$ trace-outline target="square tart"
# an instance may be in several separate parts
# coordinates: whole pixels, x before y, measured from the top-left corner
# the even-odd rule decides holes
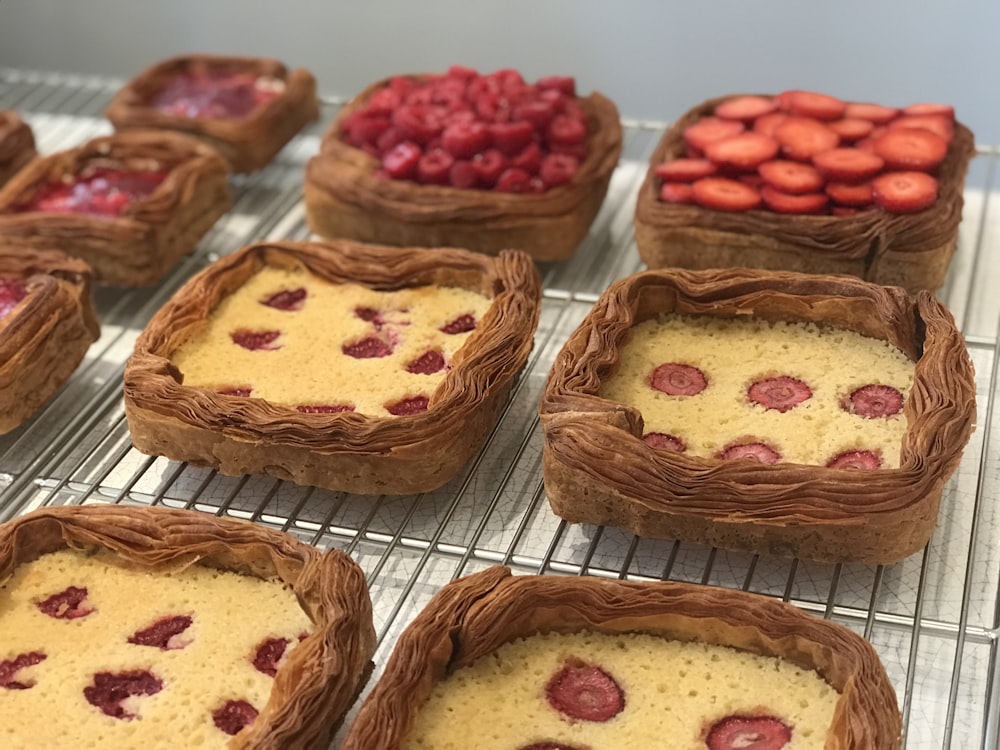
[[[265,474],[307,485],[362,494],[405,494],[430,491],[451,480],[485,443],[531,350],[540,307],[540,278],[530,258],[518,251],[506,251],[494,258],[459,249],[394,248],[342,241],[323,242],[281,242],[251,245],[218,261],[190,280],[149,322],[125,368],[125,408],[133,442],[141,452],[211,467],[226,475]],[[337,413],[310,413],[250,396],[238,396],[186,385],[171,357],[182,344],[205,327],[205,320],[223,299],[264,266],[305,270],[331,283],[353,283],[381,291],[432,285],[459,287],[482,294],[493,302],[453,358],[444,379],[428,397],[427,411],[397,416],[380,416],[344,411]],[[316,336],[330,336],[326,329]]]
[[[309,227],[316,235],[396,246],[459,247],[493,255],[507,248],[522,249],[538,262],[563,261],[572,255],[585,236],[604,199],[622,147],[622,130],[615,104],[597,92],[576,99],[588,121],[587,155],[570,182],[541,193],[510,193],[422,184],[380,176],[380,159],[345,142],[341,135],[344,122],[392,79],[384,79],[369,86],[342,108],[322,139],[320,151],[307,165],[304,195]],[[424,74],[411,76],[418,80],[428,77]]]
[[[708,209],[691,204],[673,204],[658,200],[660,181],[653,171],[665,159],[685,156],[684,128],[713,112],[718,105],[734,96],[710,99],[685,113],[664,135],[651,156],[649,168],[639,192],[634,218],[636,241],[640,256],[649,268],[679,267],[693,269],[745,267],[827,274],[848,274],[879,284],[900,286],[911,292],[939,289],[943,284],[956,247],[962,212],[964,182],[969,162],[975,152],[973,133],[957,121],[948,153],[937,174],[940,185],[937,201],[929,208],[913,214],[892,214],[877,208],[849,216],[786,214],[765,210],[733,212]]]
[[[0,189],[0,243],[35,248],[55,247],[88,263],[94,271],[95,281],[105,285],[127,287],[150,285],[158,281],[185,255],[192,251],[200,239],[232,205],[227,165],[213,149],[185,136],[161,131],[133,131],[93,139],[78,147],[36,159]],[[129,202],[119,216],[105,217],[85,214],[18,210],[30,202],[42,186],[77,177],[88,168],[107,168],[126,171],[168,171],[167,176],[149,196]]]
[[[8,580],[17,567],[48,553],[66,549],[89,553],[108,550],[130,567],[151,573],[173,571],[195,564],[268,580],[279,580],[293,591],[314,628],[279,665],[269,699],[253,723],[229,740],[229,748],[296,747],[325,747],[371,674],[375,642],[371,604],[363,572],[347,555],[333,548],[324,553],[287,535],[244,520],[220,518],[194,511],[165,508],[97,505],[42,508],[0,526],[0,583]]]
[[[832,562],[893,563],[922,548],[935,527],[944,484],[956,469],[974,426],[976,389],[971,360],[950,312],[926,290],[912,297],[898,287],[883,287],[849,277],[754,270],[685,271],[680,269],[642,272],[611,285],[557,355],[539,408],[544,436],[543,460],[545,489],[554,512],[570,522],[614,525],[641,536],[671,538],[738,550]],[[705,458],[653,448],[643,440],[643,417],[637,409],[598,396],[603,381],[614,373],[631,327],[660,313],[672,313],[810,323],[852,331],[893,344],[915,363],[914,380],[901,411],[906,420],[898,467],[864,471],[791,463],[762,464],[755,461]]]
[[[507,568],[498,566],[454,581],[443,587],[400,636],[377,684],[363,703],[341,746],[342,750],[396,750],[402,746],[417,714],[436,684],[456,670],[490,654],[506,642],[540,633],[594,631],[609,633],[648,633],[674,640],[704,642],[777,658],[816,672],[840,694],[825,746],[857,750],[900,748],[901,724],[895,693],[875,650],[869,643],[843,626],[807,614],[791,605],[751,593],[692,584],[669,582],[614,581],[589,577],[513,576]],[[455,727],[456,734],[469,731],[470,727]]]
[[[85,262],[51,250],[13,249],[6,247],[0,238],[0,279],[21,285],[25,296],[0,320],[0,434],[11,431],[25,422],[46,402],[72,374],[83,359],[91,343],[98,339],[100,330],[91,295],[91,271]]]
[[[171,58],[152,65],[123,86],[109,104],[105,114],[117,130],[146,129],[162,129],[180,132],[199,139],[216,149],[236,173],[254,172],[267,166],[284,146],[308,124],[319,118],[319,107],[314,76],[304,68],[291,70],[278,60],[266,58],[196,54]],[[190,117],[162,112],[149,104],[151,98],[177,76],[190,74],[246,72],[275,83],[283,88],[274,98],[260,105],[244,117],[230,119]]]
[[[29,125],[20,118],[13,110],[0,111],[0,187],[27,163],[37,155],[36,146],[33,133]]]

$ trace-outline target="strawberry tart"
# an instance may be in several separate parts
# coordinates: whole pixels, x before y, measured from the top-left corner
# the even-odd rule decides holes
[[[312,74],[303,69],[290,70],[279,61],[265,58],[201,55],[191,55],[168,59],[153,65],[124,86],[116,95],[106,110],[106,115],[118,131],[151,128],[175,131],[198,138],[214,148],[226,159],[232,171],[240,173],[256,171],[266,166],[295,135],[319,116],[316,82]]]
[[[231,204],[227,165],[214,150],[188,137],[167,132],[137,131],[96,138],[78,147],[36,159],[0,189],[0,241],[13,245],[36,248],[56,247],[87,262],[93,268],[96,281],[112,286],[138,286],[156,283],[194,246]]]
[[[10,110],[2,110],[0,114],[0,187],[9,180],[12,176],[37,155],[33,132],[28,124],[23,121],[16,113]]]
[[[396,76],[373,84],[343,108],[323,138],[320,153],[310,160],[304,187],[309,228],[320,235],[393,245],[455,246],[494,255],[504,248],[519,248],[541,262],[567,259],[583,239],[602,202],[622,147],[622,131],[614,103],[597,93],[579,97],[573,77],[552,75],[529,83],[517,71],[508,69],[485,74],[456,65],[443,74]]]
[[[975,422],[975,380],[965,343],[948,310],[927,291],[912,297],[897,287],[884,287],[852,278],[754,270],[686,271],[675,269],[639,273],[610,286],[556,358],[539,408],[545,437],[543,458],[546,493],[556,514],[569,521],[619,526],[642,536],[675,538],[733,549],[835,562],[892,563],[922,548],[934,530],[944,483],[955,470]]]
[[[10,748],[67,747],[89,736],[91,744],[125,749],[173,746],[179,736],[188,745],[209,748],[303,747],[326,743],[368,676],[375,644],[370,605],[362,572],[341,552],[322,553],[285,535],[245,522],[212,518],[192,511],[104,506],[66,507],[37,511],[0,527],[0,684],[3,745]]]
[[[125,370],[125,401],[133,442],[143,452],[212,466],[225,474],[265,473],[306,484],[367,494],[420,492],[436,488],[452,478],[481,446],[494,425],[531,348],[540,303],[540,282],[530,257],[512,250],[493,258],[461,250],[370,246],[343,241],[335,243],[279,243],[251,246],[214,264],[189,282],[150,322]]]
[[[914,291],[942,287],[956,244],[966,169],[974,151],[973,134],[956,119],[951,105],[921,104],[899,107],[845,101],[817,92],[787,91],[776,96],[742,95],[712,99],[689,111],[669,129],[654,152],[638,200],[635,216],[636,239],[640,254],[649,267],[717,268],[739,266],[822,273],[844,273]]]
[[[734,750],[738,748],[891,750],[900,746],[901,724],[893,688],[875,652],[867,642],[840,625],[812,617],[789,605],[752,594],[690,584],[511,575],[506,568],[493,568],[446,585],[401,635],[379,681],[363,705],[344,742],[344,750],[378,747],[389,750],[465,748],[473,731],[475,747],[524,750],[587,750],[662,746],[665,736],[676,750]]]

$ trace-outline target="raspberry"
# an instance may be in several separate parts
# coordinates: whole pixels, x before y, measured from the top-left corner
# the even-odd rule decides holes
[[[179,650],[190,644],[191,640],[180,637],[192,624],[192,617],[185,615],[178,615],[161,618],[148,627],[137,631],[127,639],[130,644],[155,647],[161,650]]]
[[[345,355],[359,359],[378,358],[385,357],[392,353],[393,349],[388,343],[377,337],[368,337],[342,346],[342,351]]]
[[[424,412],[428,409],[429,399],[425,396],[414,396],[405,399],[385,407],[390,414],[397,416],[412,415]]]
[[[407,372],[414,374],[431,374],[439,372],[445,368],[445,362],[443,354],[439,351],[435,350],[430,350],[421,355],[416,359],[406,365]]]
[[[752,121],[761,116],[774,112],[778,106],[772,98],[752,95],[745,95],[731,98],[717,105],[714,111],[715,116],[723,119],[747,121]]]
[[[781,454],[770,446],[762,442],[733,443],[722,450],[717,457],[725,460],[745,458],[757,461],[763,464],[775,464],[781,459]]]
[[[490,130],[484,123],[476,122],[454,122],[446,127],[442,134],[442,148],[456,158],[461,159],[470,158],[488,147],[491,141]]]
[[[874,128],[874,123],[868,120],[853,118],[845,118],[826,123],[827,127],[837,134],[840,138],[842,142],[854,142],[870,135]]]
[[[338,413],[348,411],[354,411],[356,407],[352,404],[314,404],[310,405],[300,405],[296,406],[296,410],[302,413],[312,413],[325,414]]]
[[[260,301],[260,304],[284,311],[296,311],[301,309],[307,296],[307,290],[301,287],[293,290],[283,290],[275,293]]]
[[[775,189],[769,185],[763,185],[760,190],[760,195],[767,207],[776,213],[795,214],[813,214],[821,212],[826,206],[829,200],[827,194],[819,192],[795,195],[787,194]]]
[[[290,642],[287,638],[269,638],[260,643],[256,649],[252,658],[252,662],[255,669],[272,677],[276,675],[279,664]]]
[[[520,103],[514,107],[513,112],[514,119],[529,122],[536,131],[544,132],[554,117],[556,113],[555,107],[553,103],[542,100],[534,100]]]
[[[444,185],[449,184],[450,172],[455,160],[450,154],[443,150],[437,149],[423,154],[418,162],[417,173],[417,180],[423,184]]]
[[[234,344],[251,351],[262,350],[274,351],[282,347],[270,345],[282,334],[279,330],[256,331],[252,331],[248,329],[238,329],[230,333],[230,337]]]
[[[880,456],[876,453],[868,450],[849,450],[841,453],[834,457],[826,464],[827,468],[840,469],[852,469],[873,470],[881,467],[882,463]]]
[[[235,735],[245,727],[253,723],[259,713],[250,703],[244,700],[229,700],[224,705],[213,712],[212,717],[214,725],[228,735]]]
[[[759,716],[731,715],[717,721],[709,728],[704,742],[709,750],[779,750],[791,741],[793,729],[778,718],[771,716]]]
[[[540,78],[537,80],[536,85],[539,89],[546,90],[556,90],[567,96],[572,97],[576,97],[576,91],[575,78],[571,76],[558,76],[554,75]]]
[[[508,165],[507,159],[498,149],[488,149],[472,160],[472,165],[476,172],[479,185],[488,188],[493,187]]]
[[[902,411],[904,401],[902,393],[892,386],[880,384],[869,384],[856,389],[847,397],[842,400],[842,408],[847,412],[871,419],[876,418],[890,417]]]
[[[571,156],[557,153],[552,153],[547,155],[542,159],[538,174],[546,187],[555,187],[569,183],[579,168],[579,163],[577,159]]]
[[[839,136],[824,124],[813,119],[798,117],[789,117],[778,126],[775,130],[774,136],[781,145],[783,153],[789,158],[800,161],[810,161],[816,154],[835,148],[839,143]]]
[[[7,316],[27,294],[27,289],[20,281],[12,279],[0,279],[0,319]]]
[[[364,108],[364,112],[374,114],[390,116],[397,107],[401,104],[403,100],[400,92],[388,87],[383,87],[372,94],[365,103]]]
[[[755,382],[747,389],[747,396],[749,401],[770,410],[775,410],[785,413],[812,396],[812,390],[803,380],[789,376],[777,376]]]
[[[14,679],[20,670],[37,664],[46,659],[46,654],[39,652],[28,652],[18,655],[13,659],[0,661],[0,687],[7,689],[14,689],[19,690],[28,689],[34,686],[35,682],[24,682]]]
[[[654,174],[666,182],[690,183],[697,179],[713,175],[717,171],[717,167],[711,160],[698,158],[679,158],[663,162],[654,168]]]
[[[787,194],[797,195],[816,192],[823,188],[824,179],[817,169],[811,165],[789,160],[773,160],[759,165],[758,172],[765,182],[777,190]]]
[[[890,128],[874,141],[875,152],[885,161],[886,168],[892,170],[909,170],[930,171],[934,169],[945,159],[948,149],[947,141],[936,133],[920,128]]]
[[[429,104],[407,103],[396,108],[393,112],[391,118],[392,124],[401,134],[405,139],[418,144],[426,144],[443,132],[443,124],[444,108],[433,106]]]
[[[384,322],[381,312],[372,308],[358,306],[354,310],[355,316],[367,322],[371,322],[377,327],[381,326]]]
[[[550,144],[560,144],[573,145],[582,143],[586,140],[587,129],[585,121],[568,115],[556,115],[546,130],[546,141]]]
[[[129,713],[122,704],[127,699],[134,696],[157,694],[163,687],[162,681],[152,673],[146,670],[134,670],[117,673],[101,672],[94,675],[92,684],[84,688],[83,693],[88,703],[100,709],[106,715],[120,719],[133,719],[136,714]]]
[[[869,103],[848,103],[845,110],[845,118],[868,120],[877,125],[883,125],[896,118],[899,114],[899,110],[894,108],[886,107],[881,105]]]
[[[745,127],[741,122],[734,120],[726,120],[714,117],[704,117],[686,127],[683,132],[683,137],[686,144],[698,153],[703,153],[708,144],[712,142],[737,135],[745,131]]]
[[[127,205],[151,195],[167,176],[169,172],[157,171],[130,172],[105,168],[96,168],[85,172],[70,182],[57,181],[41,185],[28,203],[19,207],[18,211],[36,211],[60,213],[75,213],[107,218],[119,217]]]
[[[378,153],[383,156],[394,148],[401,143],[405,142],[405,140],[397,128],[390,126],[376,139],[375,147]]]
[[[477,323],[475,317],[470,314],[464,314],[447,323],[438,330],[447,334],[458,334],[467,332],[475,329]]]
[[[873,201],[872,185],[870,181],[857,184],[831,182],[826,185],[824,189],[828,196],[837,204],[841,206],[858,207],[869,206]]]
[[[408,140],[403,140],[385,153],[382,158],[381,165],[383,170],[391,177],[395,179],[411,179],[415,177],[422,152],[418,145]]]
[[[860,149],[845,147],[840,147],[816,154],[812,160],[817,169],[829,179],[850,182],[864,181],[878,174],[884,166],[884,160],[877,155]]]
[[[467,82],[476,78],[480,75],[477,70],[473,68],[456,64],[452,64],[447,71],[445,76],[465,82]]]
[[[755,169],[761,164],[775,158],[780,148],[778,141],[771,137],[752,131],[710,142],[705,148],[704,152],[707,158],[721,166],[745,170]]]
[[[510,166],[521,169],[533,175],[538,173],[540,169],[542,161],[542,150],[538,143],[530,143],[523,149],[510,159]]]
[[[345,142],[360,149],[367,145],[376,146],[379,138],[384,132],[390,128],[390,120],[384,116],[370,116],[366,113],[358,112],[346,119],[343,125],[343,134]]]
[[[703,372],[695,366],[672,362],[662,364],[655,369],[650,378],[651,387],[668,395],[681,396],[693,396],[703,391],[707,386],[707,380]]]
[[[680,438],[670,434],[656,432],[652,432],[643,436],[644,442],[654,448],[672,452],[685,452],[686,446]]]
[[[488,126],[493,146],[507,156],[516,154],[526,147],[533,139],[535,131],[531,123],[524,121],[516,121],[504,123],[494,123]]]
[[[93,612],[93,607],[89,606],[86,600],[88,592],[87,588],[83,587],[70,586],[62,591],[52,595],[37,604],[39,610],[51,617],[58,619],[74,619],[87,616]]]
[[[228,387],[216,391],[217,394],[223,395],[241,397],[249,397],[252,392],[252,388],[249,386],[234,386]]]
[[[552,677],[546,686],[546,697],[551,707],[560,713],[572,719],[597,722],[606,722],[622,711],[625,705],[625,697],[621,688],[612,676],[598,666],[588,664],[576,659],[567,660],[566,665]]]
[[[512,167],[507,169],[501,174],[496,183],[495,188],[498,192],[519,193],[530,192],[529,188],[531,176],[527,171],[516,167]]]
[[[787,91],[778,96],[783,109],[785,109],[795,116],[814,118],[818,120],[835,120],[843,117],[846,110],[846,103],[841,100],[831,96],[819,93],[807,91]]]
[[[472,160],[462,160],[456,160],[449,171],[448,178],[448,183],[453,187],[461,189],[471,189],[479,186],[479,174]]]
[[[695,202],[702,207],[726,211],[744,211],[756,208],[761,204],[761,194],[751,186],[732,179],[715,177],[709,177],[698,180],[692,184],[692,194]]]
[[[661,185],[659,193],[660,200],[667,203],[690,204],[694,202],[692,185],[681,183],[672,183],[666,182]]]
[[[907,171],[909,172],[891,172],[883,174],[872,180],[873,199],[877,205],[892,213],[912,213],[921,211],[933,205],[937,199],[939,184],[935,178],[923,172]]]

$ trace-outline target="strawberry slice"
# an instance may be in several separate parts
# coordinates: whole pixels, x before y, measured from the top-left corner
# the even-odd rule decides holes
[[[779,153],[780,145],[774,138],[750,131],[727,138],[717,140],[710,143],[704,149],[705,154],[708,159],[723,167],[731,167],[742,170],[753,170],[762,163],[772,160]]]
[[[888,123],[900,115],[900,111],[898,109],[872,103],[865,103],[851,102],[846,105],[845,116],[847,118],[867,120],[877,125],[883,125]]]
[[[774,112],[777,108],[777,104],[773,98],[753,95],[744,95],[731,98],[717,105],[714,111],[715,116],[724,119],[750,122],[761,116]]]
[[[954,124],[952,120],[943,115],[927,114],[929,115],[905,115],[895,120],[888,125],[889,130],[901,128],[910,128],[925,129],[935,133],[950,143],[954,135]]]
[[[777,463],[781,458],[781,454],[765,442],[752,442],[729,444],[716,457],[726,460],[739,459],[749,459],[768,465]]]
[[[577,659],[570,659],[563,668],[552,677],[546,687],[546,698],[553,709],[572,719],[596,722],[606,722],[622,711],[625,705],[624,693],[615,679],[606,671],[595,665],[589,664]]]
[[[839,120],[831,121],[825,124],[839,136],[842,142],[851,143],[866,137],[870,135],[875,126],[872,121],[858,118],[844,118]]]
[[[802,380],[791,376],[783,375],[763,379],[755,382],[747,389],[747,397],[750,402],[762,406],[768,410],[774,410],[784,413],[810,398],[813,392],[809,385]]]
[[[687,146],[698,153],[704,153],[705,148],[712,142],[737,135],[745,131],[745,127],[742,122],[734,120],[726,120],[714,117],[704,117],[686,127],[683,132],[683,138]]]
[[[882,170],[884,163],[883,159],[876,154],[850,147],[839,147],[815,155],[812,160],[813,165],[830,180],[849,182],[862,181],[874,176]]]
[[[717,166],[711,161],[707,159],[691,158],[677,158],[660,163],[654,169],[654,174],[666,182],[690,183],[697,179],[713,175],[717,170]]]
[[[676,183],[666,182],[661,185],[659,192],[659,198],[662,202],[680,204],[691,204],[694,202],[692,185],[685,183]]]
[[[702,207],[726,211],[745,211],[758,207],[761,202],[761,194],[753,187],[733,179],[714,177],[709,177],[698,180],[692,184],[692,195],[695,202]]]
[[[789,158],[800,161],[810,161],[814,155],[839,146],[839,136],[824,124],[814,119],[801,117],[789,117],[775,129],[774,136],[781,145],[783,153]]]
[[[829,182],[824,189],[827,194],[838,206],[855,207],[865,207],[873,204],[872,182],[865,182],[856,184],[835,182]]]
[[[927,172],[934,170],[946,157],[948,149],[948,142],[939,135],[925,129],[917,128],[891,128],[878,137],[874,144],[875,151],[885,162],[886,168],[892,170],[917,170]]]
[[[800,162],[785,160],[773,160],[760,165],[757,170],[764,182],[782,193],[796,195],[816,192],[822,189],[824,182],[823,177],[814,166]]]
[[[780,111],[776,111],[771,113],[763,115],[756,119],[753,124],[753,130],[762,134],[773,137],[778,126],[789,117],[786,113]]]
[[[687,449],[683,440],[671,434],[656,432],[644,434],[643,439],[645,443],[656,449],[672,452],[683,452]]]
[[[709,750],[780,750],[792,740],[792,728],[776,717],[757,715],[731,715],[717,721],[709,728],[704,742]]]
[[[897,389],[891,386],[882,384],[869,384],[853,390],[849,396],[842,400],[842,408],[846,411],[869,419],[890,417],[902,412],[904,400],[902,393]]]
[[[825,94],[808,91],[795,90],[783,92],[779,97],[782,108],[786,110],[793,115],[827,121],[843,118],[846,108],[846,103],[839,99]]]
[[[782,192],[768,185],[760,187],[760,196],[769,209],[777,213],[790,214],[815,214],[823,211],[829,200],[828,196],[824,193],[818,192],[794,195]]]
[[[953,121],[955,118],[954,106],[935,103],[918,103],[903,108],[902,115],[944,115]]]
[[[853,469],[872,470],[880,468],[882,464],[881,458],[877,453],[867,450],[849,450],[841,453],[831,459],[826,465],[827,468],[840,469]]]
[[[872,181],[873,198],[876,205],[892,213],[912,213],[921,211],[933,205],[937,199],[939,184],[935,178],[923,172],[892,172],[881,175]],[[919,131],[898,131],[902,132],[921,132]]]
[[[703,372],[695,366],[674,362],[660,364],[650,375],[649,385],[654,389],[673,396],[693,396],[702,392],[707,386],[707,380]]]

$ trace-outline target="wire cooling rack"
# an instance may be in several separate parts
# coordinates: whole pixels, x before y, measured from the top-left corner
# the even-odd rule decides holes
[[[993,415],[998,393],[998,330],[1000,323],[1000,206],[996,192],[999,149],[980,147],[970,169],[959,247],[946,285],[939,293],[964,333],[977,371],[978,425],[957,473],[946,486],[939,525],[926,549],[893,566],[830,565],[728,552],[667,540],[641,539],[615,529],[565,524],[549,511],[541,478],[541,436],[536,410],[548,370],[560,347],[608,283],[641,269],[632,234],[632,211],[645,164],[664,128],[662,123],[626,121],[624,151],[604,205],[583,245],[570,261],[541,267],[546,291],[533,355],[487,445],[456,479],[436,492],[407,497],[363,497],[306,488],[263,477],[226,478],[207,470],[140,454],[131,447],[121,399],[121,372],[135,339],[151,316],[189,276],[217,258],[253,241],[309,238],[300,197],[304,168],[340,103],[328,99],[320,122],[299,136],[261,173],[233,178],[236,203],[192,253],[157,287],[139,290],[98,289],[95,295],[103,331],[79,369],[44,410],[19,430],[0,438],[0,522],[40,506],[91,503],[161,505],[247,519],[288,532],[315,546],[345,549],[365,570],[372,597],[379,641],[374,682],[398,635],[443,583],[500,562],[520,573],[599,576],[622,579],[670,579],[745,590],[776,597],[856,630],[875,645],[897,690],[904,719],[906,749],[997,748],[1000,713],[1000,663],[997,650],[1000,577],[1000,418]],[[102,112],[121,81],[0,68],[0,109],[16,109],[32,126],[42,153],[68,148],[111,130]]]

